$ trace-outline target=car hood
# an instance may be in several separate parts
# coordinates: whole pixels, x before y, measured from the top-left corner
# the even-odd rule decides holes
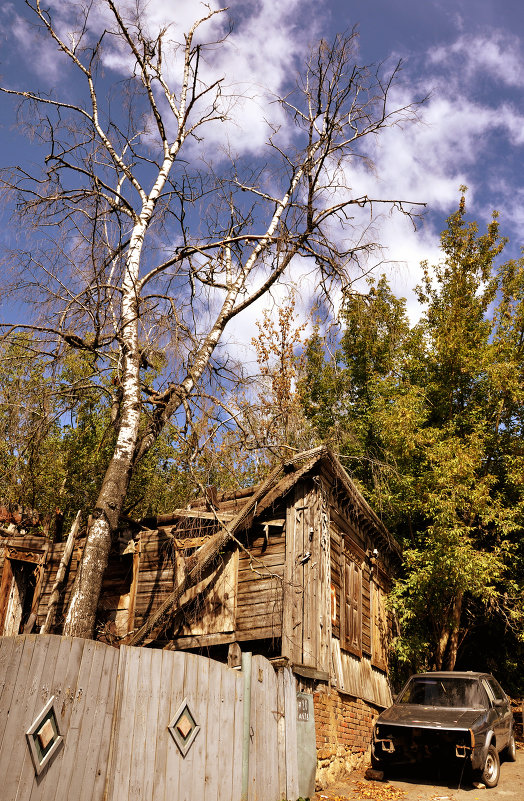
[[[477,719],[483,714],[483,710],[468,710],[451,708],[410,705],[394,705],[382,713],[377,720],[377,724],[384,723],[405,726],[415,726],[434,728],[454,728],[467,729],[471,728]]]

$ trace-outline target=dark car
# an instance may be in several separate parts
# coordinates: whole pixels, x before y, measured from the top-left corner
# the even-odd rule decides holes
[[[471,768],[473,780],[482,782],[488,787],[496,787],[500,772],[500,758],[515,762],[516,753],[512,714],[508,698],[494,677],[488,673],[465,672],[432,672],[412,676],[395,700],[394,704],[379,716],[374,727],[372,742],[372,764],[375,769],[386,770],[389,766],[414,764],[432,758],[447,766],[453,760],[462,761]]]

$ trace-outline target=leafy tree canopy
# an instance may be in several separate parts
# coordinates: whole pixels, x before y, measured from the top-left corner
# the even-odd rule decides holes
[[[523,629],[523,571],[522,413],[524,262],[497,263],[506,242],[500,236],[496,213],[483,234],[467,217],[464,194],[456,212],[451,215],[441,238],[442,259],[435,266],[424,263],[422,285],[416,289],[422,315],[415,327],[409,324],[404,301],[395,297],[384,277],[371,285],[367,295],[348,295],[342,313],[343,333],[334,356],[327,359],[325,344],[317,332],[307,343],[305,375],[300,388],[305,412],[321,439],[331,442],[343,456],[368,498],[404,546],[404,572],[393,587],[392,604],[397,629],[395,656],[400,672],[430,667],[451,669],[458,664],[496,668],[498,646],[478,648],[479,641],[496,631],[520,648]],[[509,680],[518,683],[516,674]]]

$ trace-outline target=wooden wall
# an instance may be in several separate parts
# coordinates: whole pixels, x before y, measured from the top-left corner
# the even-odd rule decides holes
[[[257,525],[249,545],[249,554],[242,550],[239,555],[237,601],[235,630],[239,639],[280,638],[282,633],[282,614],[285,553],[285,540],[284,517],[270,518],[270,523]]]
[[[7,538],[0,538],[0,612],[0,637],[3,632],[2,602],[5,598],[9,589],[6,585],[9,580],[9,564],[11,560],[28,559],[37,567],[40,563],[42,567],[34,592],[34,610],[36,614],[35,630],[39,630],[45,619],[49,600],[66,543],[53,543],[43,537],[25,535]],[[81,557],[83,546],[83,540],[79,540],[73,552],[68,578],[57,612],[56,627],[60,629],[70,597],[75,573]]]
[[[157,607],[162,603],[173,588],[175,579],[175,545],[171,536],[162,530],[155,532],[142,532],[138,541],[139,555],[139,561],[138,576],[136,582],[136,594],[134,606],[134,627],[138,628]]]
[[[311,481],[301,481],[294,489],[293,498],[288,502],[286,521],[286,551],[282,653],[293,665],[307,667],[328,677],[331,633],[331,617],[329,523],[322,493],[318,485]]]

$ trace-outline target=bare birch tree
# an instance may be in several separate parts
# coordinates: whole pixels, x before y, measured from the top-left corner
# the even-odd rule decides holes
[[[116,444],[91,515],[86,542],[63,632],[68,635],[93,637],[97,604],[112,537],[117,528],[133,469],[154,443],[170,418],[190,411],[191,398],[206,381],[210,369],[220,369],[220,340],[230,322],[283,279],[293,259],[301,256],[317,275],[319,292],[348,287],[363,256],[373,247],[354,212],[380,206],[411,214],[414,208],[401,200],[354,195],[348,180],[352,160],[366,158],[365,140],[415,115],[412,108],[390,108],[389,97],[399,66],[389,74],[354,64],[354,34],[318,46],[290,94],[277,100],[291,123],[292,134],[274,129],[258,160],[214,158],[205,151],[205,130],[224,123],[234,99],[220,75],[210,79],[206,56],[220,41],[205,42],[203,34],[226,10],[206,10],[177,43],[169,27],[151,33],[140,10],[131,14],[123,2],[103,0],[84,5],[76,32],[67,34],[38,0],[26,0],[26,5],[43,32],[54,41],[62,59],[75,74],[74,98],[4,86],[1,91],[29,107],[29,127],[48,151],[39,173],[19,168],[3,172],[3,185],[16,194],[16,208],[24,226],[38,232],[24,258],[24,293],[31,291],[45,310],[45,321],[35,325],[43,352],[58,358],[69,347],[89,353],[93,384],[101,374],[111,375]],[[111,69],[102,69],[108,47],[128,69],[127,80],[110,82]],[[105,30],[94,27],[94,14],[105,14]],[[152,363],[156,365],[157,379],[147,378]]]

